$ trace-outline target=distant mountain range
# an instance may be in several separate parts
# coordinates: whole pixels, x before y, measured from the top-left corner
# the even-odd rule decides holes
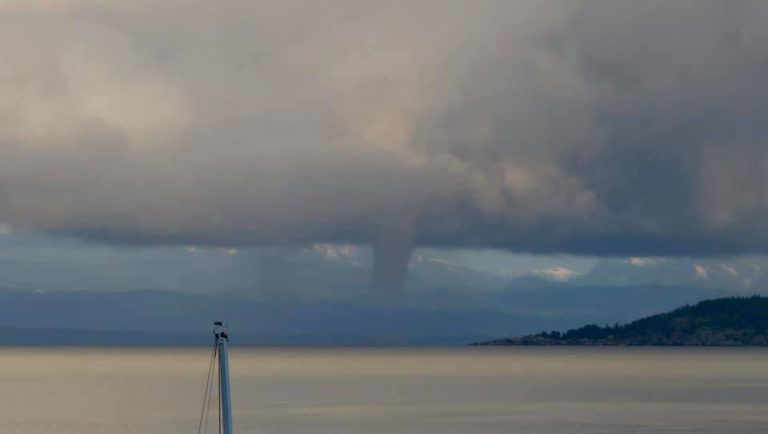
[[[606,346],[768,346],[768,298],[757,296],[746,298],[734,297],[703,301],[695,305],[682,307],[667,313],[658,314],[623,325],[606,326],[602,327],[594,324],[562,332],[547,332],[516,338],[501,339],[482,342],[475,345],[503,346],[508,345],[535,345],[540,346],[559,345]]]
[[[378,304],[370,301],[364,291],[356,298],[334,300],[268,299],[249,298],[242,294],[214,295],[148,290],[118,292],[72,291],[35,292],[31,291],[0,292],[0,345],[203,345],[208,342],[210,323],[221,318],[230,322],[234,345],[338,345],[349,346],[372,345],[460,345],[508,334],[522,335],[541,330],[564,329],[591,322],[609,323],[618,322],[699,300],[714,292],[679,287],[572,287],[561,284],[544,285],[532,289],[508,289],[497,291],[479,291],[468,296],[465,291],[436,289],[409,292],[400,303]]]
[[[366,247],[320,244],[303,247],[240,250],[169,247],[136,250],[62,240],[57,244],[35,238],[7,235],[0,237],[0,330],[0,344],[61,345],[107,345],[192,344],[207,342],[210,321],[230,318],[234,343],[246,345],[457,345],[504,336],[522,336],[542,330],[563,330],[590,323],[624,322],[710,298],[759,292],[768,285],[762,270],[768,270],[768,260],[759,257],[719,259],[655,258],[595,259],[589,266],[567,258],[550,258],[544,267],[538,259],[523,267],[504,269],[505,261],[474,262],[436,250],[420,249],[414,252],[403,297],[396,303],[378,304],[368,297],[372,252]]]

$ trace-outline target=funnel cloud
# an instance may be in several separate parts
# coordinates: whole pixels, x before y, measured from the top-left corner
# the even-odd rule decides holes
[[[0,220],[16,229],[63,234],[110,243],[226,246],[297,245],[319,242],[372,244],[375,252],[372,286],[376,294],[402,287],[412,246],[494,248],[520,252],[647,256],[768,253],[768,25],[768,3],[761,1],[499,0],[463,1],[421,0],[312,2],[167,0],[163,2],[74,0],[28,2],[11,0],[0,4]]]

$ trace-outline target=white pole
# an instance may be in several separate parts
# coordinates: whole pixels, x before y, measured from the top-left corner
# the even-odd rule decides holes
[[[223,431],[224,434],[233,434],[232,421],[232,415],[230,389],[228,357],[228,335],[226,329],[221,322],[216,322],[214,331],[218,348],[219,362],[219,372],[220,396]]]

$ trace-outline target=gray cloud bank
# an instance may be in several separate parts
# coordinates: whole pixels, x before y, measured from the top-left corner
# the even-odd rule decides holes
[[[768,251],[768,9],[765,1],[459,1],[431,0],[287,2],[242,0],[10,1],[0,3],[0,220],[19,228],[63,233],[115,242],[233,246],[337,241],[376,244],[379,256],[401,263],[412,245],[511,249],[516,251],[611,255],[731,254]],[[399,268],[378,264],[386,285],[399,285]]]

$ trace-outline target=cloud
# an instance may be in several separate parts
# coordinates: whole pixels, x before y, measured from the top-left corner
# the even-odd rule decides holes
[[[664,261],[664,258],[659,258],[637,257],[631,257],[627,262],[633,266],[637,267],[641,267],[652,266],[660,263]]]
[[[698,264],[693,264],[692,267],[694,268],[696,277],[702,279],[709,279],[709,272],[707,268]]]
[[[533,270],[532,273],[537,276],[556,281],[562,282],[566,282],[570,280],[579,275],[580,274],[568,268],[562,267],[552,267],[547,269],[537,270]]]
[[[331,243],[374,244],[382,284],[399,286],[412,246],[495,248],[526,252],[645,256],[731,254],[768,251],[768,132],[766,128],[768,5],[760,1],[490,1],[470,2],[428,0],[379,2],[332,0],[324,2],[232,1],[224,4],[199,0],[109,2],[72,0],[57,2],[6,2],[0,11],[0,220],[19,228],[124,243],[206,245],[231,248],[255,245]]]

